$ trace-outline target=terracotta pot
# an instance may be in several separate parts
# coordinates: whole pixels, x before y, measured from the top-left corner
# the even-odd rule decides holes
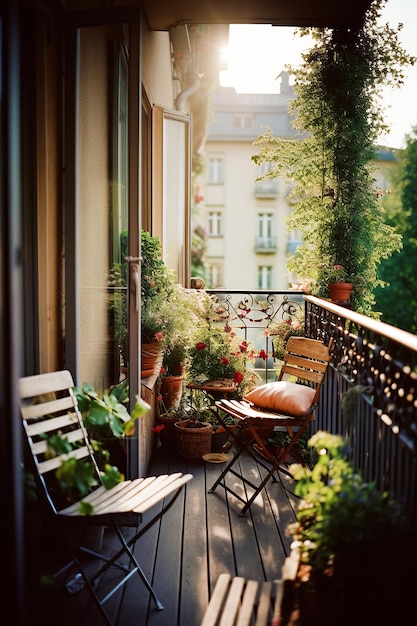
[[[353,287],[353,284],[349,282],[338,282],[334,283],[329,283],[328,287],[330,294],[331,300],[336,303],[341,303],[339,302],[345,303],[350,301],[350,298]]]
[[[159,436],[161,444],[164,448],[174,450],[175,448],[176,435],[175,430],[175,425],[176,421],[180,421],[180,418],[176,419],[171,417],[166,417],[165,414],[161,414],[158,418],[159,422],[164,425],[164,428],[160,431]],[[183,422],[188,421],[184,419]]]
[[[160,353],[160,345],[156,342],[154,343],[143,343],[141,347],[141,378],[145,378],[152,375],[154,371],[158,357]]]
[[[203,461],[202,456],[211,452],[212,424],[204,422],[200,422],[198,427],[192,427],[196,423],[192,420],[180,421],[175,423],[175,440],[176,450],[179,456],[184,459],[190,461],[199,462]]]
[[[181,399],[183,388],[183,384],[184,376],[182,375],[180,376],[167,376],[163,378],[161,383],[160,392],[162,399],[163,404],[166,410],[168,410],[174,406],[178,406]]]

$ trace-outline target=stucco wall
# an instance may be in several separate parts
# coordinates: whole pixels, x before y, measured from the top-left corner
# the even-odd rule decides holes
[[[143,85],[151,105],[157,104],[165,107],[173,110],[175,98],[171,67],[171,54],[169,32],[150,32],[145,23],[142,32],[142,67]]]

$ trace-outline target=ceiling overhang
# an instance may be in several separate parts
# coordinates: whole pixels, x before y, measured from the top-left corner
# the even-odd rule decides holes
[[[350,2],[335,2],[335,0],[141,0],[151,29],[158,31],[165,31],[182,24],[268,24],[294,27],[311,26],[336,28],[354,26],[361,22],[364,14],[371,4],[373,0],[350,0]]]

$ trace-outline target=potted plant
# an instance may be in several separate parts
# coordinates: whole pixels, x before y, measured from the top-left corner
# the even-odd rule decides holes
[[[172,326],[172,317],[170,303],[171,296],[176,287],[174,277],[163,261],[161,244],[159,238],[155,236],[151,236],[149,232],[142,230],[141,235],[141,331],[142,351],[141,376],[145,377],[151,375],[154,371],[157,359],[164,346],[167,334]],[[124,367],[127,368],[128,312],[128,267],[126,262],[113,264],[110,274],[110,286],[113,292],[110,304],[113,316],[114,335],[118,345]],[[120,244],[122,259],[127,255],[127,231],[123,231],[120,236]]]
[[[227,326],[219,327],[212,325],[198,330],[189,351],[188,377],[195,385],[206,385],[213,382],[213,388],[226,382],[230,386],[234,386],[234,397],[240,398],[257,384],[259,379],[256,373],[250,366],[258,355],[249,342],[241,339]]]
[[[175,285],[170,296],[166,318],[166,324],[163,332],[164,336],[164,350],[162,366],[160,373],[160,393],[165,411],[169,409],[177,403],[181,397],[185,371],[187,367],[189,347],[193,330],[193,323],[192,308],[194,295],[192,291],[184,288],[180,285]]]
[[[407,601],[407,594],[412,595],[413,563],[417,551],[415,533],[408,524],[399,503],[390,499],[388,493],[378,491],[374,483],[368,483],[355,471],[349,459],[350,450],[347,439],[318,430],[307,443],[315,452],[316,463],[312,467],[292,464],[289,469],[296,480],[295,492],[301,499],[297,514],[297,522],[289,526],[288,531],[294,537],[293,550],[298,563],[295,585],[295,603],[292,607],[299,612],[299,626],[312,626],[319,623],[328,626],[335,623],[336,614],[338,624],[396,624],[400,610],[404,614],[403,603]]]
[[[183,459],[194,462],[202,462],[203,456],[211,452],[213,428],[211,417],[211,413],[207,407],[189,405],[185,419],[177,420],[174,425],[175,435],[175,449],[177,454]]]

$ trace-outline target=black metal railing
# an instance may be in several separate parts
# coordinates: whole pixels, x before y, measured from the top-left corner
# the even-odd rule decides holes
[[[326,301],[293,290],[271,291],[258,290],[246,291],[221,289],[207,291],[215,295],[222,311],[221,319],[243,337],[268,354],[268,359],[254,364],[265,382],[275,380],[277,364],[273,352],[272,337],[267,332],[273,323],[291,319],[305,308],[305,335],[322,340],[327,344],[332,340],[332,361],[324,384],[312,431],[323,430],[348,437],[351,445],[352,459],[356,469],[361,471],[366,481],[375,482],[378,489],[386,491],[402,503],[411,521],[417,526],[417,336]]]
[[[361,472],[367,481],[374,482],[379,489],[389,492],[391,496],[401,502],[413,524],[417,523],[417,336],[317,298],[306,296],[306,333],[310,336],[321,339],[326,343],[333,342],[331,367],[325,383],[322,388],[322,395],[313,428],[343,435],[349,438],[355,468]]]

